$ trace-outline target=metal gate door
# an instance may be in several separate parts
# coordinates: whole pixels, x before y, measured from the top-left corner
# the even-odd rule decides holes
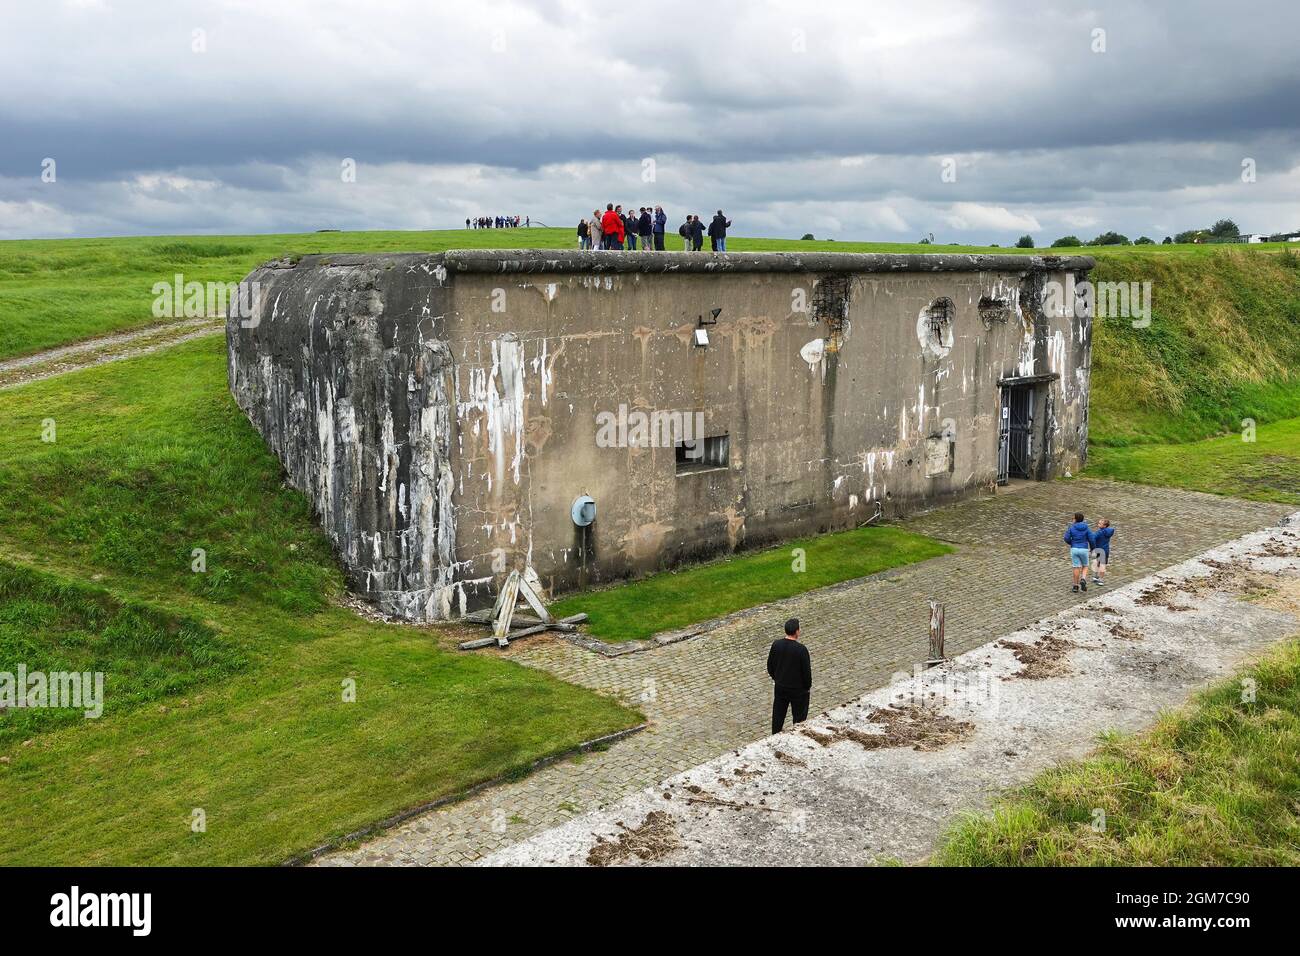
[[[1006,417],[1008,460],[1008,472],[1011,477],[1031,478],[1033,419],[1033,388],[1028,386],[1014,386],[1003,391]]]

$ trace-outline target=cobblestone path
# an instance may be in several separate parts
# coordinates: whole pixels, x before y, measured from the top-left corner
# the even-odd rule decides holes
[[[527,777],[409,821],[359,847],[323,857],[318,865],[462,865],[766,735],[770,720],[770,685],[765,672],[766,648],[788,616],[799,616],[815,669],[811,713],[818,713],[887,683],[895,672],[908,671],[927,654],[929,597],[945,602],[947,651],[952,656],[1079,602],[1070,589],[1069,559],[1060,538],[1073,511],[1082,510],[1092,520],[1106,515],[1116,527],[1110,579],[1119,585],[1187,559],[1220,543],[1275,522],[1293,508],[1162,488],[1082,479],[1065,482],[1019,484],[1001,493],[916,515],[901,526],[957,544],[956,553],[868,578],[854,585],[829,588],[780,601],[693,639],[611,659],[553,637],[527,639],[504,653],[524,665],[546,669],[562,679],[625,698],[649,716],[649,728],[604,750],[551,765]]]

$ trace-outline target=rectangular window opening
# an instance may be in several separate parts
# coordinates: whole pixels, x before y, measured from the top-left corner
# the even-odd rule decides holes
[[[679,441],[675,443],[676,463],[676,472],[680,474],[711,469],[729,467],[729,435],[725,434],[696,440]]]

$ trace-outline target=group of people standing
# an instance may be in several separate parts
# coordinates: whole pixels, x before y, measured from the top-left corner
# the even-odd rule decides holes
[[[607,250],[637,249],[639,242],[643,250],[665,250],[664,239],[667,217],[661,206],[641,207],[635,212],[630,210],[625,214],[622,206],[610,203],[603,214],[598,210],[594,210],[590,219],[580,219],[577,229],[577,235],[580,249]]]
[[[521,225],[526,228],[530,225],[530,217],[512,216],[483,216],[472,219],[468,217],[465,221],[467,229],[506,228],[519,228]]]
[[[639,247],[646,251],[664,251],[667,217],[661,206],[630,208],[625,214],[622,206],[609,203],[603,213],[595,209],[589,219],[580,219],[576,232],[580,250],[635,250]],[[677,231],[684,244],[684,251],[701,251],[706,230],[698,215],[688,215]],[[713,252],[725,252],[727,230],[732,224],[719,209],[707,229]]]

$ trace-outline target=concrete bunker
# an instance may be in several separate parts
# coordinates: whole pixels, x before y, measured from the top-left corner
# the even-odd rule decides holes
[[[1015,463],[1028,477],[1045,478],[1081,467],[1085,457],[1091,326],[1087,314],[1047,314],[1045,284],[1082,279],[1094,263],[1085,257],[935,255],[591,253],[503,250],[415,254],[311,256],[268,263],[252,273],[253,315],[227,320],[230,385],[236,400],[285,467],[290,483],[307,494],[354,588],[389,613],[417,621],[453,616],[486,602],[509,570],[531,568],[553,593],[805,534],[854,527],[882,511],[887,517],[989,489],[1011,476],[1010,402],[1031,406],[1028,438]],[[579,525],[574,503],[586,499],[591,520]]]

